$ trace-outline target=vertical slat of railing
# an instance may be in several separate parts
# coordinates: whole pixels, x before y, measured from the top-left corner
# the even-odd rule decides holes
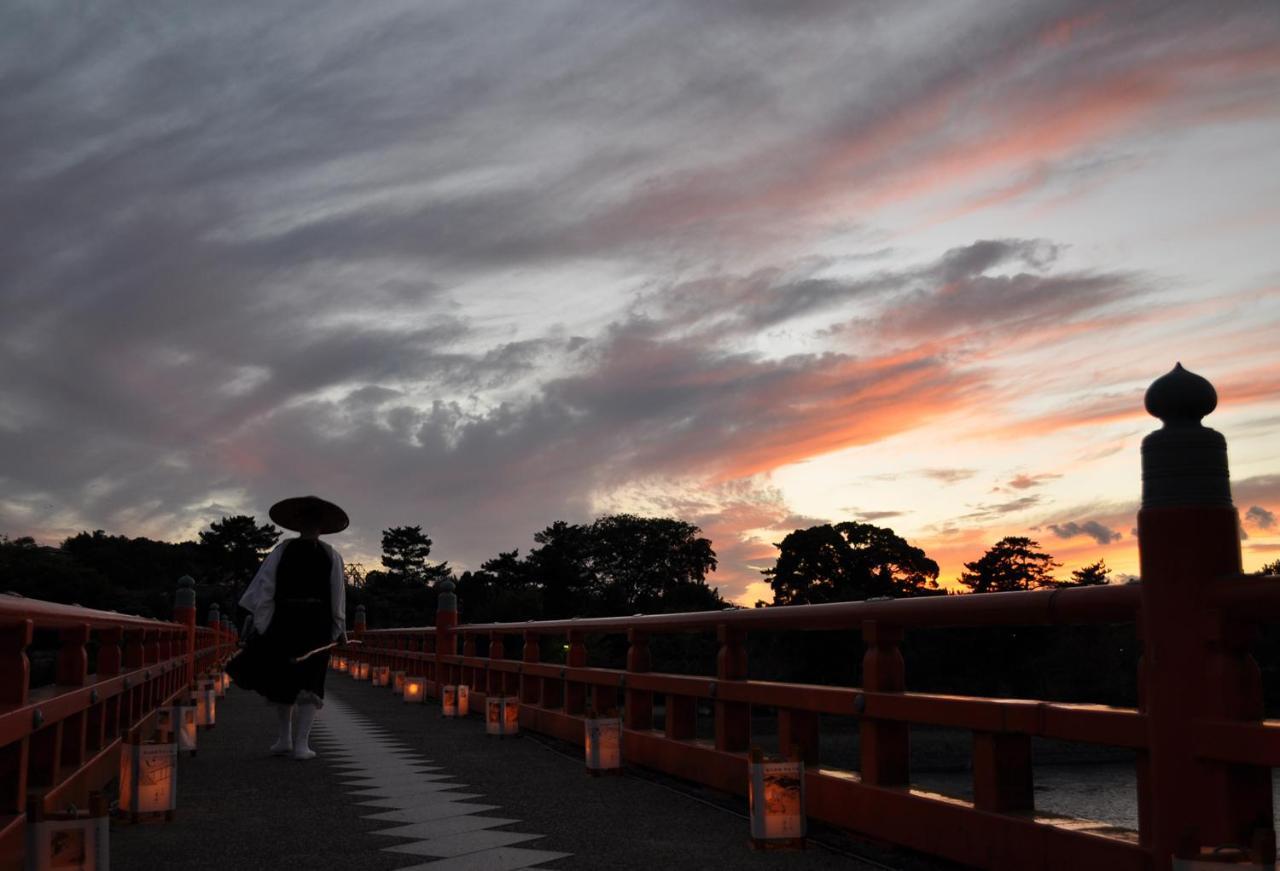
[[[519,676],[519,694],[521,703],[531,705],[542,706],[543,702],[542,693],[542,682],[540,678],[522,672]],[[535,632],[525,631],[523,638],[522,663],[536,663],[540,661],[540,648],[539,637]]]
[[[576,716],[581,716],[585,713],[586,705],[586,685],[578,680],[566,680],[564,692],[564,703],[565,713]],[[581,630],[570,630],[567,635],[568,648],[566,660],[568,668],[581,668],[587,665],[587,655],[584,634]]]
[[[861,775],[864,783],[882,786],[907,785],[909,777],[909,736],[907,723],[883,720],[863,715],[861,723]],[[900,648],[903,632],[900,627],[887,626],[874,621],[865,621],[862,630],[865,652],[863,660],[863,688],[870,692],[903,692],[905,688],[905,667]]]
[[[626,690],[624,699],[625,723],[626,728],[636,730],[651,730],[653,721],[653,695],[651,691],[634,689],[629,686]],[[651,661],[648,632],[632,629],[628,633],[627,672],[640,674],[649,672],[651,668]]]
[[[464,658],[469,658],[474,659],[476,656],[476,637],[474,633],[466,632],[463,638],[463,649],[462,654]],[[469,687],[479,689],[476,674],[476,668],[472,665],[464,665],[462,679]]]
[[[778,737],[780,750],[785,753],[794,753],[809,766],[816,766],[819,761],[819,718],[816,712],[806,710],[784,709],[778,709]]]
[[[720,699],[718,693],[715,702],[715,746],[717,750],[734,753],[747,752],[750,744],[750,704]],[[745,644],[745,632],[739,628],[721,624],[716,631],[720,647],[717,657],[717,680],[722,681],[736,681],[745,680],[747,676],[747,654]]]

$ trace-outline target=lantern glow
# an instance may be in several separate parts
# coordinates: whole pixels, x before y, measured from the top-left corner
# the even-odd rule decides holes
[[[162,740],[166,743],[176,743],[179,752],[188,752],[194,757],[198,748],[197,708],[189,704],[176,703],[159,709],[157,723]]]
[[[441,696],[442,706],[442,716],[452,718],[457,716],[457,687],[453,685],[447,685],[443,687]]]
[[[133,819],[142,814],[163,813],[170,817],[176,806],[177,745],[172,743],[129,744],[122,744],[119,780],[119,808]]]
[[[361,660],[352,662],[350,672],[353,679],[362,681],[370,679],[371,674],[370,665],[368,661]]]
[[[613,717],[604,718],[590,717],[584,720],[584,745],[586,768],[593,774],[604,772],[619,772],[621,763],[621,722],[619,718]]]
[[[383,687],[389,686],[390,682],[390,666],[375,666],[372,671],[372,683],[374,686]]]
[[[469,714],[469,686],[461,684],[457,686],[457,717],[467,717]]]
[[[486,713],[485,718],[486,734],[501,737],[518,734],[519,728],[519,697],[501,697],[494,695],[486,696]]]
[[[96,871],[109,868],[109,823],[105,802],[100,793],[91,793],[89,813],[71,811],[47,815],[38,811],[29,820],[27,826],[27,851],[25,868],[35,871],[51,871],[55,869],[76,869],[80,871]]]
[[[396,671],[392,673],[392,690],[394,695],[404,695],[405,681],[406,676],[404,671]]]
[[[196,724],[201,727],[212,728],[216,722],[216,694],[212,687],[197,690],[192,693],[195,708],[195,714]]]
[[[750,821],[752,842],[766,846],[771,842],[802,843],[806,835],[804,764],[802,760],[766,759],[758,748],[753,748],[748,758]]]
[[[345,656],[333,657],[334,666],[337,671],[341,673],[348,673],[349,661]]]
[[[425,682],[420,678],[406,678],[404,685],[404,691],[403,695],[405,703],[423,703],[425,700]]]

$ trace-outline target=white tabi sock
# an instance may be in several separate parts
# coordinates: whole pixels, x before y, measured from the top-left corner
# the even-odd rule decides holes
[[[274,704],[278,717],[278,736],[276,741],[270,749],[271,754],[284,755],[293,751],[292,728],[292,718],[294,710],[294,705]]]
[[[298,704],[297,708],[296,725],[297,730],[294,742],[293,758],[300,760],[305,760],[313,758],[317,755],[309,746],[309,735],[317,713],[317,707],[312,704]]]

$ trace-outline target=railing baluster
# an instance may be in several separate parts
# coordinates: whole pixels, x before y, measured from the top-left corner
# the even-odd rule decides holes
[[[861,747],[861,776],[865,783],[882,786],[906,785],[909,778],[909,734],[907,724],[864,716],[860,727]],[[866,649],[863,660],[863,688],[869,692],[903,692],[905,688],[905,667],[900,649],[903,633],[901,627],[887,626],[872,620],[863,622],[862,633]]]
[[[585,713],[586,703],[585,684],[577,680],[565,680],[565,713],[581,717]],[[571,668],[584,668],[588,660],[583,631],[570,629],[567,634],[569,648],[566,659],[567,666]]]
[[[750,705],[745,703],[725,701],[717,697],[715,704],[715,745],[717,750],[728,752],[747,752],[750,744]],[[747,676],[747,663],[744,630],[722,624],[716,629],[720,647],[717,659],[717,678],[722,681],[744,680]]]
[[[652,730],[653,712],[653,693],[646,690],[639,690],[628,686],[625,693],[625,725],[627,729],[642,730]],[[651,663],[648,633],[631,628],[628,633],[627,671],[631,673],[646,673],[650,671]]]

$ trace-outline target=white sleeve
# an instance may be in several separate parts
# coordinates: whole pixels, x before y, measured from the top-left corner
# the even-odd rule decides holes
[[[275,610],[276,572],[287,542],[277,546],[264,561],[238,603],[251,613],[255,630],[259,633],[264,633],[270,625]]]
[[[336,549],[330,547],[332,562],[330,581],[331,589],[331,601],[333,622],[331,638],[336,641],[343,639],[345,632],[345,576],[343,559]]]

